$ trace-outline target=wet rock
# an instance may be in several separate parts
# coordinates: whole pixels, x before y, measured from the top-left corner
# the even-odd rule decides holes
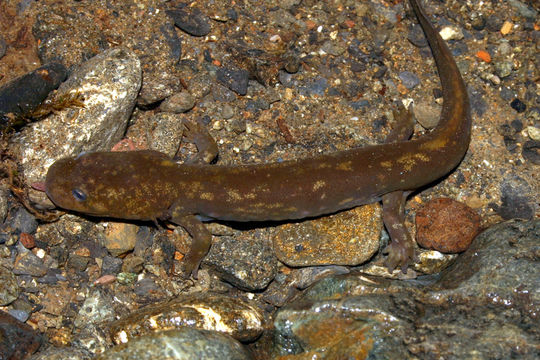
[[[159,332],[150,334],[112,348],[94,359],[99,360],[132,360],[136,359],[145,360],[149,360],[159,358],[175,360],[206,359],[211,360],[229,359],[232,360],[247,360],[252,358],[239,342],[227,335],[216,332],[195,329],[187,327],[184,327],[179,329]]]
[[[27,359],[41,346],[41,336],[37,333],[28,325],[18,321],[10,315],[0,310],[0,358],[10,360],[20,359],[22,360]]]
[[[245,232],[233,238],[228,236],[219,237],[213,244],[208,254],[203,260],[203,264],[211,267],[220,274],[221,278],[242,289],[246,289],[250,291],[264,289],[274,277],[277,271],[277,261],[271,246],[267,238],[264,238],[264,232],[257,230],[250,233]]]
[[[222,67],[220,67],[216,73],[218,81],[222,84],[227,87],[231,90],[240,95],[246,95],[249,78],[249,73],[247,70]]]
[[[198,8],[188,9],[185,8],[183,9],[168,10],[167,13],[174,21],[175,25],[187,33],[194,36],[204,36],[211,32],[211,28],[210,19],[203,13]]]
[[[111,336],[114,342],[118,344],[132,341],[139,337],[165,330],[180,329],[187,326],[193,328],[216,331],[225,333],[240,341],[251,341],[257,338],[263,331],[263,317],[259,310],[252,305],[240,299],[216,294],[205,294],[188,296],[165,303],[152,305],[135,311],[123,318],[112,323],[110,327]]]
[[[58,94],[79,94],[84,103],[84,108],[67,108],[51,115],[45,119],[26,128],[12,140],[14,150],[21,160],[25,176],[29,183],[43,180],[47,169],[54,161],[62,157],[73,156],[85,151],[107,150],[123,136],[140,87],[141,75],[140,62],[134,54],[123,48],[117,48],[102,53],[81,65],[58,90]],[[44,201],[44,193],[36,193],[37,200]]]
[[[273,239],[274,250],[279,260],[290,266],[342,265],[357,265],[369,260],[379,248],[379,240],[382,223],[379,204],[371,204],[322,218],[279,226]]]
[[[0,266],[0,306],[8,305],[18,298],[20,291],[16,278],[13,273],[13,272],[3,266]]]
[[[472,209],[464,204],[448,198],[439,198],[426,203],[423,208],[416,213],[416,239],[418,244],[422,247],[439,251],[445,253],[458,253],[466,250],[480,230],[481,220],[480,216]]]

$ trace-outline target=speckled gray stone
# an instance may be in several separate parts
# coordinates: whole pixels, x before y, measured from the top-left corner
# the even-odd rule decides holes
[[[205,359],[208,360],[247,360],[251,358],[242,345],[231,337],[221,333],[184,327],[179,329],[160,332],[138,338],[126,343],[112,348],[96,358],[96,360],[150,360],[157,359],[180,360]]]

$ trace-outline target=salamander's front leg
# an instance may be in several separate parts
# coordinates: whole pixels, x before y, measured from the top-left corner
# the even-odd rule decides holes
[[[175,216],[173,214],[170,221],[181,226],[189,233],[192,238],[192,244],[189,251],[184,258],[184,270],[186,276],[193,275],[194,278],[197,278],[197,274],[201,261],[208,252],[211,245],[212,236],[203,223],[194,215]]]
[[[390,243],[383,252],[388,254],[386,265],[391,273],[399,265],[403,273],[405,273],[410,260],[414,258],[414,245],[409,233],[404,223],[405,217],[404,212],[404,208],[408,192],[400,191],[397,191],[383,195],[382,199],[383,205],[383,221],[391,239]],[[414,119],[411,109],[406,109],[402,106],[396,111],[394,111],[394,116],[397,122],[395,126],[385,140],[386,143],[405,141],[412,135],[414,128]]]
[[[218,156],[218,148],[215,141],[206,128],[197,122],[185,121],[184,124],[184,135],[188,140],[196,145],[198,152],[195,156],[187,161],[189,163],[209,164]]]

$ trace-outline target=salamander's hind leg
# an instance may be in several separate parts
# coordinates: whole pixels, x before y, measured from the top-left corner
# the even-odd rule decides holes
[[[383,205],[383,221],[391,239],[390,244],[385,248],[383,252],[389,254],[385,264],[391,273],[398,265],[405,274],[410,260],[414,259],[415,255],[413,241],[405,225],[404,207],[408,193],[403,191],[397,191],[383,195],[382,199]]]
[[[399,266],[404,274],[410,260],[414,258],[414,245],[411,237],[404,223],[405,219],[404,210],[404,206],[409,192],[399,191],[394,192],[383,195],[382,199],[383,205],[383,221],[391,239],[391,243],[385,248],[384,253],[389,254],[385,264],[390,272],[398,266]],[[405,141],[412,135],[414,128],[414,119],[411,109],[405,109],[402,105],[394,114],[397,124],[385,140],[386,143]]]
[[[194,215],[189,215],[175,216],[173,212],[170,221],[181,226],[189,233],[192,238],[192,244],[190,249],[184,258],[184,271],[186,276],[192,275],[196,280],[199,267],[202,260],[208,252],[211,245],[212,237],[210,233],[202,222]]]
[[[198,152],[195,156],[187,161],[187,163],[192,163],[209,164],[218,156],[218,148],[216,142],[205,127],[196,121],[184,121],[184,137],[189,141],[196,145]]]

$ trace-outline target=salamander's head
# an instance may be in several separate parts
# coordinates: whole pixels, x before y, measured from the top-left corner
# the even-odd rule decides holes
[[[99,165],[92,161],[88,161],[88,154],[82,154],[77,157],[64,158],[59,160],[52,164],[48,170],[45,183],[45,191],[50,200],[57,206],[66,210],[70,210],[92,215],[107,215],[107,209],[100,203],[97,189],[95,179],[100,177],[98,172]]]
[[[153,151],[129,151],[127,152],[98,152],[82,154],[76,157],[60,159],[51,165],[46,176],[45,187],[46,194],[55,205],[61,208],[95,216],[144,220],[152,220],[165,216],[165,212],[171,204],[175,197],[171,195],[169,180],[171,176],[165,173],[175,165],[165,154]]]

